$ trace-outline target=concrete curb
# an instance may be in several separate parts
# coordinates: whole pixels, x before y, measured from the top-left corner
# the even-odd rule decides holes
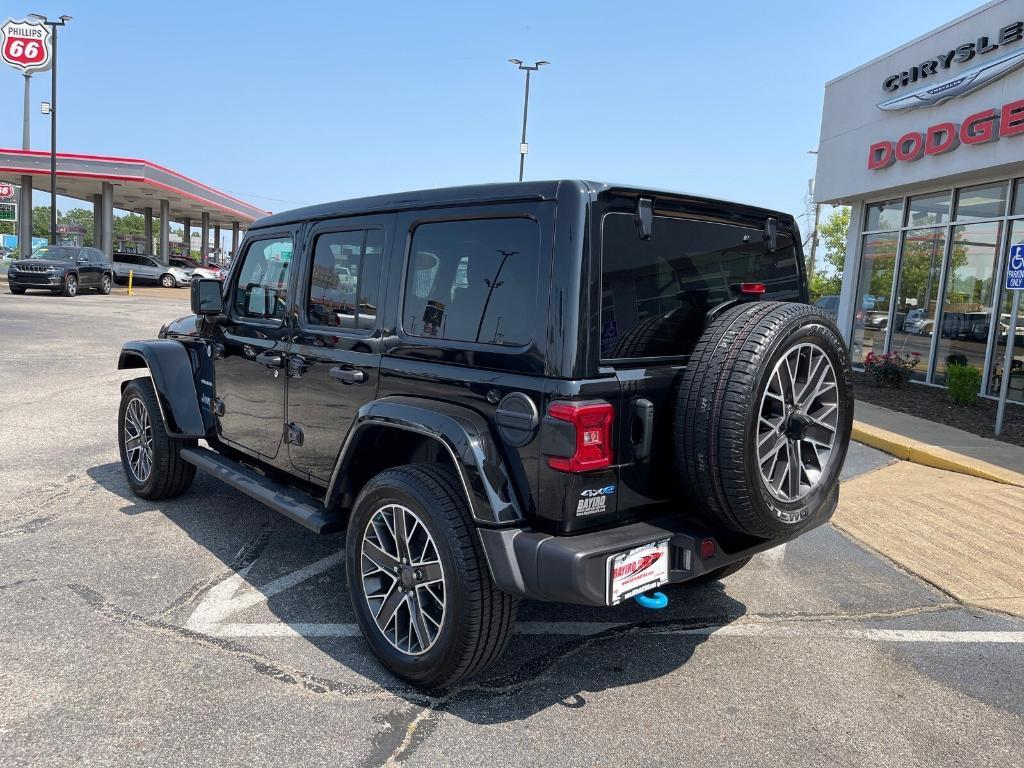
[[[852,439],[910,462],[1005,484],[1024,487],[1024,475],[944,448],[926,443],[855,420],[853,424]]]

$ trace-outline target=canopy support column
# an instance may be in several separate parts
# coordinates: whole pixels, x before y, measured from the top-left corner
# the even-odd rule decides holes
[[[191,217],[183,217],[182,221],[183,225],[183,237],[184,253],[186,258],[191,258]]]
[[[160,202],[159,252],[161,263],[165,265],[169,264],[170,251],[169,248],[169,233],[170,211],[169,201],[163,198]]]
[[[101,206],[101,215],[100,226],[101,234],[100,238],[101,248],[105,255],[108,262],[112,262],[113,248],[113,185],[105,181],[102,185]]]
[[[151,206],[144,208],[144,229],[145,247],[144,254],[149,255],[153,255],[153,210]]]
[[[239,223],[236,221],[232,223],[231,259],[234,260],[236,257],[238,252],[239,240]]]
[[[18,234],[19,254],[21,259],[25,259],[31,254],[32,230],[32,199],[33,183],[31,175],[22,175],[21,182],[19,204]]]
[[[102,250],[102,243],[101,239],[102,227],[102,194],[92,194],[93,210],[93,224],[92,247]]]
[[[203,211],[201,219],[201,230],[202,234],[201,247],[201,263],[205,268],[208,264],[209,258],[209,239],[210,219],[209,212]]]

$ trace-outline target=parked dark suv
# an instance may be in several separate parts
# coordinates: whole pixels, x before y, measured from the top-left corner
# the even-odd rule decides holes
[[[500,655],[513,628],[518,597],[609,607],[669,583],[721,579],[759,553],[828,520],[834,509],[853,416],[849,361],[837,329],[820,309],[809,306],[799,235],[793,217],[759,208],[676,194],[572,180],[443,189],[327,204],[270,216],[252,226],[225,282],[197,279],[192,286],[192,316],[169,323],[156,340],[125,343],[118,366],[147,374],[123,383],[118,429],[123,468],[134,492],[147,499],[169,498],[186,491],[198,467],[318,533],[345,530],[348,585],[355,616],[373,651],[393,673],[426,687],[442,686],[479,672]]]
[[[15,261],[8,268],[8,281],[10,293],[23,294],[28,289],[42,289],[66,296],[75,296],[82,290],[94,290],[107,296],[112,291],[112,276],[111,265],[100,250],[94,248],[58,245],[43,245],[34,250],[27,259]]]

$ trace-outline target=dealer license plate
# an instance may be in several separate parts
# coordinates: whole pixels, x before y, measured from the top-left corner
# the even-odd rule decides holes
[[[608,558],[609,568],[609,603],[613,605],[659,586],[667,582],[669,568],[668,539],[658,542],[654,542]]]

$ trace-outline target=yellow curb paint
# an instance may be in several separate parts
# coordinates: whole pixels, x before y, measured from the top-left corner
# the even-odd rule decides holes
[[[854,420],[851,439],[890,454],[898,458],[922,465],[1010,485],[1024,487],[1024,474],[1018,473],[938,447]]]

